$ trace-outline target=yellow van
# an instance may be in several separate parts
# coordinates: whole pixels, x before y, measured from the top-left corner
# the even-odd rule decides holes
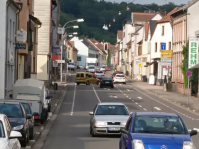
[[[85,72],[78,72],[76,73],[76,77],[75,81],[77,84],[78,86],[80,83],[88,85],[91,84],[89,83],[96,84],[98,85],[99,83],[99,79],[94,76],[93,73]]]

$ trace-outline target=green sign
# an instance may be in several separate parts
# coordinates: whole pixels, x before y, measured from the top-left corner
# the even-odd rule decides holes
[[[16,43],[16,49],[26,49],[26,44]]]
[[[189,59],[188,68],[190,69],[194,66],[198,64],[198,38],[194,37],[196,38],[191,38],[193,37],[189,38]]]

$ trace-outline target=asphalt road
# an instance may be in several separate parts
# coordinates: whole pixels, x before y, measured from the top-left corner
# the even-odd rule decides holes
[[[72,75],[71,81],[68,85],[67,93],[60,110],[55,121],[43,146],[42,149],[57,149],[55,148],[64,149],[68,148],[73,149],[91,149],[114,148],[119,148],[119,136],[113,137],[107,136],[97,137],[93,138],[89,133],[89,121],[90,119],[89,112],[93,110],[94,106],[99,102],[121,102],[125,104],[128,108],[130,112],[143,111],[154,111],[176,113],[182,117],[189,129],[198,128],[199,121],[199,117],[187,111],[169,103],[136,87],[132,84],[127,82],[127,84],[115,84],[115,89],[109,88],[100,88],[99,85],[81,85],[77,86],[74,82],[74,75]],[[192,137],[192,138],[196,148],[199,148],[199,135]],[[110,76],[110,71],[105,74]]]

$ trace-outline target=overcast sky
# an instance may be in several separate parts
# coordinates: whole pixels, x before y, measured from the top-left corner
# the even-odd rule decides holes
[[[162,5],[166,3],[173,2],[176,4],[185,4],[189,1],[192,1],[190,0],[135,0],[134,3],[144,4],[148,4],[155,3],[159,5]],[[123,2],[123,1],[129,3],[134,1],[132,0],[106,0],[104,1],[114,2],[118,3]]]

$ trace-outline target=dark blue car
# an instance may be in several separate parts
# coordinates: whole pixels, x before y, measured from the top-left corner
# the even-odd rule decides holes
[[[182,119],[179,115],[167,113],[145,112],[136,112],[131,114],[126,124],[125,128],[122,128],[121,131],[122,135],[120,139],[119,146],[120,149],[195,149],[195,147],[192,142],[191,137],[192,136],[197,134],[197,130],[193,130],[189,133],[188,130],[185,124]]]

